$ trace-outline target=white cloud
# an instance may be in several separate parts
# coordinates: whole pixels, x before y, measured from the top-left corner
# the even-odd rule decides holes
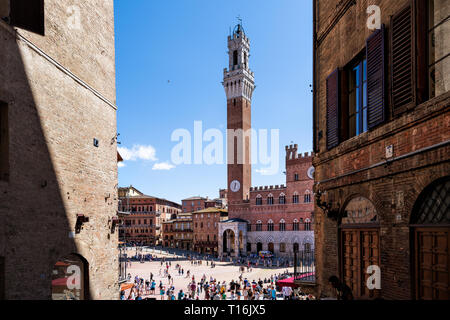
[[[118,150],[120,154],[125,161],[131,161],[142,160],[155,161],[159,160],[156,157],[156,151],[154,147],[150,145],[144,146],[146,145],[134,145],[131,149],[124,147],[118,147]]]
[[[163,162],[161,163],[157,163],[153,166],[152,170],[170,170],[174,168],[175,168],[175,166],[167,162]]]
[[[119,168],[127,166],[122,162],[119,162],[118,165]]]

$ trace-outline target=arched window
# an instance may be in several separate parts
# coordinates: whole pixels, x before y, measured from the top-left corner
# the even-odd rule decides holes
[[[311,203],[311,195],[310,191],[307,190],[304,195],[304,203]]]
[[[274,224],[272,220],[269,220],[268,223],[267,227],[267,231],[274,231]]]
[[[304,247],[305,252],[311,252],[311,245],[310,243],[306,243],[305,242]]]
[[[262,231],[262,223],[259,219],[256,223],[256,231]]]
[[[262,205],[262,197],[259,193],[256,197],[256,205]]]
[[[283,218],[281,221],[280,219],[279,226],[279,231],[286,231],[286,226],[285,221]]]
[[[281,193],[279,197],[279,204],[285,204],[286,202],[286,197],[284,193]]]
[[[309,218],[308,218],[306,219],[305,220],[305,231],[310,231],[311,229],[311,222]]]
[[[295,231],[299,231],[299,222],[296,218],[293,222],[293,230]]]
[[[233,66],[239,65],[238,64],[238,52],[239,51],[235,50],[233,52]]]
[[[85,300],[89,299],[88,282],[88,265],[86,260],[77,254],[72,254],[58,260],[55,264],[52,275],[52,300]]]
[[[269,205],[273,205],[274,201],[272,193],[271,195],[270,193],[267,199],[267,204]]]
[[[298,204],[299,202],[299,196],[297,192],[294,192],[293,197],[293,202],[294,204]]]

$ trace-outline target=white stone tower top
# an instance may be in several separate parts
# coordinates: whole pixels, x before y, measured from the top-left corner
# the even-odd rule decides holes
[[[229,68],[224,68],[224,78],[223,85],[228,99],[243,97],[251,102],[252,94],[255,88],[254,81],[254,73],[250,70],[249,65],[250,40],[246,36],[241,24],[238,24],[235,28],[232,36],[228,36],[228,40]]]

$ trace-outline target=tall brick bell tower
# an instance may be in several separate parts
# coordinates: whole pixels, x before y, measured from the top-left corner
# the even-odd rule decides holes
[[[250,133],[251,125],[251,102],[252,94],[255,88],[254,81],[254,74],[249,68],[249,63],[250,41],[246,36],[241,24],[238,24],[234,29],[233,34],[228,37],[229,68],[224,68],[224,79],[223,84],[227,98],[227,130],[228,190],[228,202],[230,211],[233,211],[232,207],[241,203],[245,200],[249,199],[249,193],[251,185],[251,137]],[[234,130],[232,134],[229,130]]]

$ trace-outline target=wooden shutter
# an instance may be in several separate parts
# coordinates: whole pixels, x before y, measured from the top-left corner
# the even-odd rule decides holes
[[[386,108],[385,104],[385,30],[383,24],[380,29],[376,31],[367,39],[366,44],[367,70],[367,96],[368,128],[371,129],[385,121],[385,112]]]
[[[339,69],[337,69],[326,79],[326,88],[327,100],[326,104],[327,108],[327,116],[326,120],[327,124],[327,149],[329,150],[338,145],[339,143],[339,112],[340,114],[339,91],[340,87],[339,82]]]
[[[44,0],[10,0],[10,13],[11,25],[20,28],[43,35],[45,30],[44,25]]]
[[[391,67],[392,105],[394,116],[415,105],[415,86],[414,82],[415,72],[415,60],[414,27],[413,11],[415,10],[412,2],[397,14],[391,17]]]

